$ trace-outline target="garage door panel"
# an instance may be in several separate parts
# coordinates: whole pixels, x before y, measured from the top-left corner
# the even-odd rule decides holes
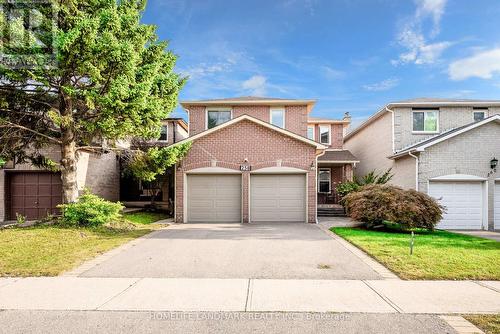
[[[495,182],[494,201],[494,228],[496,229],[500,229],[500,181]]]
[[[241,175],[187,175],[187,220],[191,222],[241,222]]]
[[[252,175],[250,183],[250,215],[251,221],[259,222],[284,221],[305,221],[305,212],[306,202],[305,175],[301,174],[284,175],[276,174],[271,175]]]
[[[447,212],[443,214],[443,218],[436,228],[447,229],[481,229],[483,216],[483,187],[481,182],[441,182],[431,181],[429,184],[429,194],[438,200],[441,204],[445,206]]]

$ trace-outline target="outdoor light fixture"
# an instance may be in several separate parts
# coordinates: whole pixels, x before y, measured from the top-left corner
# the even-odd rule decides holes
[[[495,169],[497,167],[498,163],[498,159],[494,158],[490,161],[490,165],[491,169]]]

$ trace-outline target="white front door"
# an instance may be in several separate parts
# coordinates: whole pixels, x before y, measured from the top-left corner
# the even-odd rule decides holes
[[[441,204],[446,207],[446,211],[441,221],[436,227],[440,229],[483,229],[483,213],[484,209],[483,190],[483,182],[475,181],[430,181],[429,186],[429,195],[439,200]]]
[[[251,175],[250,184],[250,221],[255,222],[306,222],[306,176],[303,174],[272,174],[258,175]]]

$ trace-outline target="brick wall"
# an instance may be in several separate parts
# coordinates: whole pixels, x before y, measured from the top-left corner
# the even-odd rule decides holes
[[[343,139],[344,135],[343,133],[344,129],[343,124],[330,124],[331,130],[331,138],[330,140],[331,144],[326,146],[330,147],[328,148],[338,149],[342,149],[344,144]],[[318,124],[313,124],[314,128],[314,133],[315,141],[320,142],[320,125]]]
[[[308,216],[309,222],[316,222],[316,183],[315,170],[311,170],[311,164],[315,165],[315,147],[311,146],[247,120],[235,124],[198,139],[193,142],[191,150],[179,165],[176,174],[176,222],[183,222],[184,190],[184,172],[192,169],[204,167],[220,167],[239,170],[240,165],[244,163],[244,159],[248,159],[253,171],[261,168],[278,166],[299,168],[307,172],[308,182]],[[250,173],[244,171],[242,185],[243,196],[243,221],[248,223],[248,182]]]
[[[307,136],[307,106],[285,106],[285,129],[305,137]],[[255,106],[245,105],[243,106],[226,106],[225,108],[231,107],[233,119],[245,114],[269,123],[270,121],[270,106]],[[189,126],[190,136],[192,136],[206,130],[206,106],[188,106],[189,114]],[[342,130],[339,134],[342,135]]]

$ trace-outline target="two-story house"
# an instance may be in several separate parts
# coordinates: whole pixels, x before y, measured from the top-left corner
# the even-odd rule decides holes
[[[342,137],[349,123],[349,118],[342,120],[313,119],[308,116],[314,106],[315,100],[242,97],[237,98],[180,102],[189,117],[189,137],[181,142],[192,141],[192,146],[186,157],[178,164],[175,173],[175,218],[177,222],[273,222],[285,221],[316,222],[318,201],[335,203],[334,186],[340,179],[352,177],[352,165],[358,161],[350,153],[342,150]]]
[[[500,229],[500,176],[497,165],[500,154],[500,101],[436,99],[423,98],[390,103],[344,137],[344,146],[361,160],[354,173],[361,176],[372,170],[381,172],[391,168],[394,176],[391,182],[404,188],[412,188],[426,193],[440,200],[448,209],[438,227],[448,229]]]

